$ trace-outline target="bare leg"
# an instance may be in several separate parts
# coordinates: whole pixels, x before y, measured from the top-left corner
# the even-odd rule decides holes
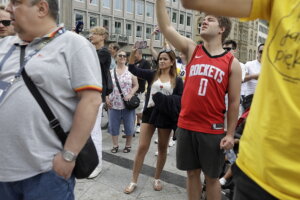
[[[205,175],[207,195],[207,199],[210,200],[221,200],[221,188],[220,183],[218,178],[211,178],[206,175]]]
[[[141,131],[139,139],[139,144],[137,152],[135,158],[133,167],[132,182],[137,183],[137,180],[141,169],[143,164],[146,153],[148,152],[151,140],[152,137],[155,130],[155,128],[153,125],[145,123],[142,123],[141,127]]]
[[[187,171],[187,187],[188,199],[191,200],[199,200],[201,195],[202,187],[200,177],[201,169],[195,169],[197,170],[193,170]]]
[[[113,147],[117,147],[118,145],[118,135],[116,136],[112,136],[113,146]]]
[[[157,163],[156,167],[155,174],[154,178],[156,179],[160,179],[160,176],[166,161],[167,156],[167,152],[169,141],[171,130],[172,129],[158,129],[158,152]]]
[[[125,146],[127,147],[131,147],[131,143],[132,139],[133,136],[131,135],[126,137],[126,142]]]

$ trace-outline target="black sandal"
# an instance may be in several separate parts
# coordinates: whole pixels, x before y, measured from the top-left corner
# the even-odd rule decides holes
[[[123,148],[123,153],[129,153],[131,150],[131,146],[127,147],[125,146],[124,150]]]
[[[111,153],[117,153],[119,148],[119,146],[115,147],[114,146],[111,150]]]

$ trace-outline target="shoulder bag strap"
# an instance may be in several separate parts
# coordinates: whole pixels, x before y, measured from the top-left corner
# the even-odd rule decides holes
[[[67,136],[63,129],[62,128],[59,121],[58,120],[54,115],[50,108],[41,94],[36,86],[31,79],[27,74],[25,68],[24,68],[21,73],[26,86],[27,86],[29,90],[34,97],[37,102],[43,111],[49,122],[50,127],[52,128],[58,137],[61,141],[64,146]],[[25,51],[26,46],[21,46],[20,62],[21,64],[24,63]]]
[[[114,75],[116,84],[120,93],[123,100],[124,102],[125,100],[124,99],[124,95],[123,94],[120,86],[119,83],[116,72],[116,67],[114,70]]]

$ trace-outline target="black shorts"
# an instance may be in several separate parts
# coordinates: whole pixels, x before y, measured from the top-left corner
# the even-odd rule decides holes
[[[143,111],[142,116],[142,123],[150,123],[150,118],[153,111],[154,107],[150,107],[152,108],[147,108]]]
[[[234,182],[235,186],[234,193],[234,199],[237,200],[255,200],[259,199],[266,200],[279,200],[273,196],[266,191],[257,184],[251,179],[242,171],[239,168],[235,163],[232,167],[233,177]]]
[[[190,171],[188,170],[202,169],[203,173],[211,178],[218,178],[222,172],[222,169],[225,161],[225,157],[224,150],[220,149],[220,144],[221,140],[226,134],[210,134],[198,132],[191,131],[180,128],[176,130],[177,143],[176,156],[176,160],[177,168],[181,170],[185,170]]]

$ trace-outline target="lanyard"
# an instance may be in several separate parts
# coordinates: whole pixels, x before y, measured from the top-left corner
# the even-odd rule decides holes
[[[41,42],[36,49],[27,56],[25,58],[23,62],[24,63],[20,63],[20,67],[19,71],[15,74],[15,78],[17,78],[21,76],[21,72],[22,72],[27,62],[35,55],[44,47],[54,39],[59,36],[65,33],[65,29],[61,27],[55,32],[50,34],[49,36],[50,37],[44,40],[46,41]],[[4,64],[7,60],[12,54],[15,49],[16,49],[16,45],[13,45],[6,54],[0,63],[0,71],[1,71]],[[22,50],[22,46],[20,46],[21,48],[21,52]],[[25,47],[24,50],[25,52]]]
[[[16,49],[16,45],[13,45],[6,54],[0,63],[0,70],[1,72],[2,67],[6,61],[12,54],[15,49]]]

